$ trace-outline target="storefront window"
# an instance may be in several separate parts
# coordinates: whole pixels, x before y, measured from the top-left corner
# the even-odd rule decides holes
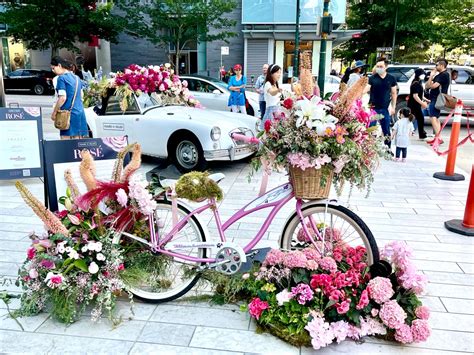
[[[286,83],[290,82],[290,81],[293,76],[294,71],[293,64],[294,66],[295,41],[284,41],[284,47],[283,70],[283,82]],[[310,51],[312,54],[313,46],[313,41],[301,41],[299,46],[300,52],[306,51]]]
[[[3,51],[2,56],[3,54],[4,72],[9,73],[18,69],[30,68],[30,63],[29,52],[27,51],[22,43],[12,43],[9,38],[2,38]]]

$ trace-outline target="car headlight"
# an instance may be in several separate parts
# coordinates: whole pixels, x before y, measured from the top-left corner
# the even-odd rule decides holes
[[[218,141],[220,139],[221,135],[221,129],[218,127],[216,126],[211,129],[210,136],[213,141]]]

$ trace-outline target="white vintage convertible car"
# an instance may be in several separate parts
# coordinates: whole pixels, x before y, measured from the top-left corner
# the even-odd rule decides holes
[[[128,141],[140,143],[143,154],[151,156],[170,159],[180,171],[185,172],[193,170],[205,170],[207,162],[219,160],[225,161],[242,159],[255,153],[256,147],[241,141],[234,141],[230,134],[237,133],[252,137],[256,135],[259,119],[251,116],[235,113],[210,110],[177,105],[159,105],[157,101],[147,95],[143,95],[139,97],[133,96],[132,100],[125,112],[121,111],[119,98],[112,90],[108,95],[102,99],[102,104],[85,110],[90,133],[93,137],[128,136]]]

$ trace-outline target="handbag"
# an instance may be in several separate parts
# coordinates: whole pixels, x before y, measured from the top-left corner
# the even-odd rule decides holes
[[[77,94],[78,87],[79,81],[79,79],[76,75],[76,86],[74,96],[69,110],[58,110],[55,117],[54,124],[55,128],[56,128],[60,130],[65,130],[69,129],[70,125],[70,120],[71,112],[74,106],[75,101]]]
[[[448,111],[454,109],[458,100],[456,97],[447,94],[441,93],[440,93],[437,98],[436,102],[435,103],[435,108],[438,110],[446,110]]]

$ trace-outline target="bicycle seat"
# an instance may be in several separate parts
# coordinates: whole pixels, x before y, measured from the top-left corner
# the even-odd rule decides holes
[[[212,180],[218,184],[219,184],[220,180],[221,182],[225,177],[226,176],[222,173],[215,173],[208,176],[208,178]]]

